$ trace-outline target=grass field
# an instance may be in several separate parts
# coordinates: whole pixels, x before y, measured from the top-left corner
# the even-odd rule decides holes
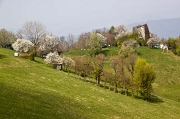
[[[145,47],[141,48],[138,48],[137,51],[139,52],[139,56],[145,58],[149,64],[153,65],[153,66],[157,76],[156,80],[154,84],[154,93],[165,98],[180,102],[180,64],[180,57],[176,56],[170,51],[168,52],[170,53],[161,53],[163,52],[159,49],[152,49]]]
[[[146,49],[148,48],[141,48],[137,49],[140,56],[145,58],[148,62],[154,66],[157,73],[157,78],[155,84],[154,83],[155,92],[159,97],[160,102],[147,102],[143,100],[139,99],[135,99],[130,97],[115,93],[106,89],[96,86],[92,83],[85,82],[81,80],[71,73],[69,77],[66,72],[58,71],[53,69],[48,65],[44,64],[43,59],[36,58],[35,62],[25,59],[13,56],[14,51],[0,48],[0,118],[5,119],[59,119],[63,118],[70,119],[75,119],[79,118],[88,119],[97,118],[95,119],[103,118],[110,119],[133,118],[148,118],[155,118],[168,119],[172,118],[176,119],[180,118],[180,102],[177,100],[179,92],[179,86],[180,82],[179,80],[180,60],[171,53],[166,54],[162,54],[160,50]],[[116,51],[107,51],[112,54]],[[156,57],[156,54],[161,55]]]

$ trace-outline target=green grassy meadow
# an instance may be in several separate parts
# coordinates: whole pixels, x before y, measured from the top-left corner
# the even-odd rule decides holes
[[[122,95],[101,87],[96,86],[92,83],[81,80],[74,74],[70,74],[70,76],[65,72],[59,71],[51,68],[51,66],[44,63],[43,59],[36,58],[35,62],[18,57],[13,56],[14,51],[6,49],[0,48],[0,118],[3,119],[64,119],[98,119],[102,118],[107,119],[123,119],[121,118],[140,119],[168,119],[172,118],[176,119],[180,118],[180,97],[178,94],[180,94],[180,58],[175,56],[170,52],[167,54],[162,54],[160,50],[156,49],[151,49],[144,47],[142,47],[137,49],[139,56],[145,58],[147,62],[153,65],[155,70],[157,73],[157,78],[154,84],[154,92],[158,97],[160,101],[148,102],[141,99],[135,99],[128,96]],[[116,48],[112,49],[105,49],[107,53],[107,57],[116,54]],[[109,67],[107,63],[106,65],[107,69]],[[68,55],[71,56],[70,52]]]

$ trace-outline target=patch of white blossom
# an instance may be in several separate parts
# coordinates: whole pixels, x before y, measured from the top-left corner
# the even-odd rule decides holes
[[[34,45],[31,41],[23,39],[17,39],[15,43],[12,44],[13,49],[16,51],[21,52],[26,52],[24,53],[28,52],[28,51],[31,46],[35,46]]]
[[[65,65],[66,66],[73,66],[71,67],[75,66],[75,61],[72,59],[68,57],[63,56],[65,57],[63,57],[63,62]]]
[[[45,59],[45,62],[50,63],[62,63],[66,66],[68,66],[66,67],[73,66],[71,67],[75,66],[75,61],[72,59],[68,57],[62,56],[64,57],[60,57],[58,53],[56,52],[52,53],[51,51],[49,54],[48,53]]]
[[[44,51],[50,49],[52,49],[56,44],[56,40],[55,36],[51,35],[46,35],[45,38],[44,36],[40,42],[39,50]]]
[[[99,33],[97,33],[98,38],[100,39],[101,45],[102,46],[106,46],[107,44],[107,38],[101,34]]]
[[[50,63],[62,63],[63,62],[63,58],[61,58],[57,52],[52,53],[51,51],[49,54],[48,53],[45,59],[45,62]]]

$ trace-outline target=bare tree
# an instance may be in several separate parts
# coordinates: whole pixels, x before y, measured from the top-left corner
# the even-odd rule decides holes
[[[46,34],[46,30],[45,26],[41,23],[36,21],[28,21],[30,22],[26,22],[18,32],[17,35],[18,33],[18,37],[27,39],[31,41],[34,45],[37,45],[39,40],[40,40],[40,39],[42,35]]]
[[[86,76],[90,75],[92,71],[92,69],[93,69],[91,64],[91,60],[89,56],[81,56],[79,57],[77,56],[73,58],[75,62],[75,72],[80,75],[84,77],[84,80],[86,80]]]
[[[124,70],[123,67],[123,59],[121,57],[117,56],[118,57],[111,57],[110,62],[111,65],[114,70],[114,92],[117,92],[117,80],[118,82],[117,78],[118,80],[118,75],[121,75],[122,78],[124,72],[122,71]]]
[[[73,34],[69,34],[67,39],[69,44],[69,49],[68,50],[74,49],[75,37]]]
[[[114,76],[112,72],[107,71],[103,71],[104,76],[103,74],[104,80],[104,86],[106,89],[106,83],[109,83],[109,90],[111,90],[111,86],[114,80],[113,76]]]
[[[96,84],[99,85],[100,85],[100,78],[103,72],[104,63],[105,59],[105,55],[103,54],[100,54],[96,55],[96,56],[93,63],[93,73],[96,80]]]
[[[57,43],[57,50],[60,52],[64,52],[68,51],[69,45],[70,44],[66,41],[64,36],[61,36],[57,41],[58,45]]]
[[[90,42],[91,33],[89,32],[85,32],[87,33],[81,33],[78,38],[77,42],[75,43],[75,47],[79,49],[87,49],[88,45]]]
[[[109,33],[106,33],[107,40],[107,44],[108,46],[112,46],[115,45],[115,39],[113,35]]]

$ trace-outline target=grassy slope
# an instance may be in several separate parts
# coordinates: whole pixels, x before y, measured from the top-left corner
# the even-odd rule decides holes
[[[137,49],[139,57],[142,57],[146,59],[149,64],[153,65],[157,75],[156,81],[154,84],[154,93],[158,95],[159,96],[170,99],[175,101],[179,101],[180,102],[180,79],[180,57],[176,56],[170,51],[168,52],[170,53],[161,53],[163,52],[159,49],[151,49],[147,47],[141,47]],[[110,48],[105,48],[103,49],[103,53],[106,54],[106,58],[107,57],[105,62],[104,69],[105,71],[114,72],[112,68],[109,63],[109,60],[110,56],[117,55],[118,51],[118,48],[116,47],[112,47]],[[74,50],[65,55],[74,56],[79,56],[87,54],[87,51],[85,50]]]
[[[163,52],[159,49],[152,49],[145,47],[137,49],[139,53],[140,57],[142,57],[146,59],[148,63],[149,63],[153,65],[156,72],[157,76],[156,80],[154,84],[155,93],[160,96],[176,101],[178,101],[180,102],[180,65],[180,57],[176,56],[170,51],[168,52],[170,53],[161,53]]]
[[[17,118],[21,119],[30,118],[52,119],[63,118],[109,118],[149,118],[180,118],[179,109],[180,111],[180,103],[178,102],[163,98],[162,97],[163,102],[151,103],[114,93],[105,89],[96,86],[90,83],[85,82],[75,78],[76,76],[71,74],[69,78],[66,73],[59,71],[55,70],[44,64],[41,59],[35,59],[38,61],[34,62],[28,60],[17,57],[13,57],[13,51],[8,50],[0,48],[0,118]]]

